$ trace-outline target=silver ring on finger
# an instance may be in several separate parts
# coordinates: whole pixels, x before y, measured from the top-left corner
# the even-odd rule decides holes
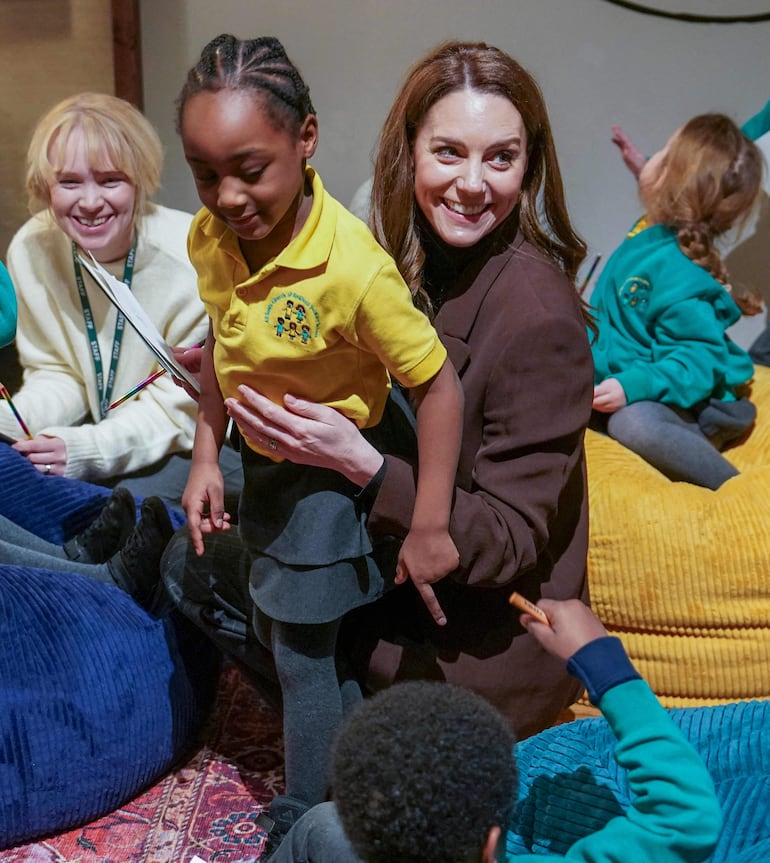
[[[269,438],[268,441],[268,446],[271,451],[276,451],[278,447],[278,441],[274,438]]]
[[[52,466],[51,464],[46,464],[44,468],[44,474],[48,476],[51,472]]]

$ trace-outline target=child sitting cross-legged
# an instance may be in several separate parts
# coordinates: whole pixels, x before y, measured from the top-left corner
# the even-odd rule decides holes
[[[762,157],[756,146],[726,115],[708,114],[693,118],[674,133],[664,148],[644,163],[639,176],[639,191],[647,213],[634,226],[606,264],[591,298],[599,334],[592,347],[595,366],[594,424],[671,478],[714,489],[739,472],[719,451],[750,429],[757,412],[741,390],[753,375],[752,358],[727,335],[727,329],[742,316],[717,247],[718,238],[750,216],[762,184]]]

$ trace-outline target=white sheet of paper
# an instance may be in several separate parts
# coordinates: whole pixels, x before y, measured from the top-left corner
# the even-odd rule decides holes
[[[176,361],[172,349],[161,335],[155,325],[126,284],[107,272],[90,254],[90,259],[86,259],[83,255],[79,255],[79,260],[88,270],[96,282],[110,300],[122,313],[155,356],[162,367],[175,377],[187,382],[196,392],[201,392],[198,380]]]

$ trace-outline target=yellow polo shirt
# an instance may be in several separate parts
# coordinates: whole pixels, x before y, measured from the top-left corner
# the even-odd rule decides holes
[[[211,319],[216,342],[213,361],[223,397],[238,397],[237,387],[245,383],[280,405],[285,393],[335,407],[362,428],[379,423],[390,389],[389,371],[403,386],[415,387],[431,379],[441,368],[447,354],[428,318],[413,306],[412,298],[395,265],[363,223],[325,192],[319,176],[308,166],[313,193],[312,209],[299,233],[280,254],[255,273],[250,273],[234,232],[204,208],[194,217],[188,240],[188,254],[198,274],[199,293]]]

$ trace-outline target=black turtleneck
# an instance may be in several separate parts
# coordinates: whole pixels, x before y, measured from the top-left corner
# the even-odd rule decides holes
[[[471,262],[487,255],[500,239],[506,245],[512,237],[508,229],[510,226],[515,236],[516,220],[509,219],[474,245],[469,247],[457,247],[449,245],[437,236],[422,216],[419,225],[420,236],[425,256],[423,273],[425,290],[431,301],[435,313],[437,313],[456,285],[458,277]]]

